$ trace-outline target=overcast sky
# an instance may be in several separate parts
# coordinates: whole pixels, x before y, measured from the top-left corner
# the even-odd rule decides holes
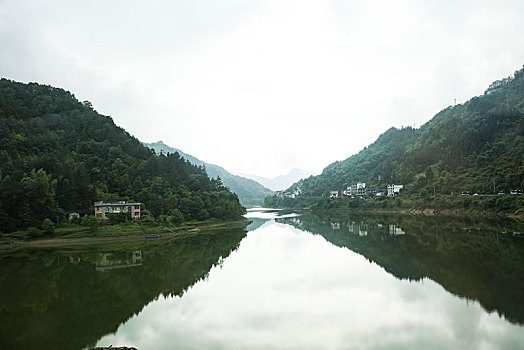
[[[22,82],[34,81],[64,88],[81,100],[89,100],[98,112],[112,116],[114,121],[142,141],[151,142],[160,140],[208,162],[220,165],[231,171],[273,177],[296,167],[319,172],[332,161],[345,159],[361,150],[391,126],[420,126],[443,108],[481,94],[492,81],[512,74],[524,64],[524,1],[462,1],[458,0],[420,1],[233,1],[107,1],[0,0],[0,76]]]

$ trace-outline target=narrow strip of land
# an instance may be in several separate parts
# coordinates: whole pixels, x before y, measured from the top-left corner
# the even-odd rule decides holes
[[[148,236],[157,235],[155,234],[127,234],[104,237],[66,237],[68,236],[26,241],[20,241],[0,242],[0,250],[5,250],[21,248],[37,248],[78,246],[82,246],[114,243],[123,242],[138,242],[146,240]],[[167,240],[178,237],[184,237],[197,234],[209,234],[218,229],[235,228],[239,228],[247,226],[250,222],[249,220],[220,223],[177,229],[171,232],[163,233],[158,234],[158,240]]]

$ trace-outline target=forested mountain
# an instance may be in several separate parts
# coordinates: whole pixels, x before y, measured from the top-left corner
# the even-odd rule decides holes
[[[183,152],[179,149],[173,148],[160,141],[153,143],[143,143],[146,147],[154,149],[158,155],[162,152],[166,154],[178,152],[183,157],[195,165],[200,166],[204,166],[209,176],[213,178],[220,177],[224,185],[237,194],[242,205],[249,207],[262,205],[265,197],[272,194],[271,190],[263,186],[259,183],[253,180],[240,176],[235,175],[230,173],[222,167],[212,164],[206,163],[193,156]]]
[[[0,79],[0,231],[7,232],[22,228],[41,225],[44,218],[49,218],[54,221],[62,220],[68,212],[92,213],[93,201],[121,198],[142,202],[153,215],[170,215],[178,221],[210,218],[237,218],[246,211],[239,203],[237,195],[231,192],[218,180],[209,179],[204,168],[190,163],[177,154],[162,155],[158,156],[121,128],[115,125],[110,117],[98,114],[88,101],[80,102],[71,93],[59,88],[33,83],[26,84]]]
[[[385,188],[387,184],[403,184],[405,194],[416,194],[434,192],[441,194],[455,194],[463,192],[491,194],[494,192],[524,189],[524,68],[514,73],[513,77],[494,82],[483,96],[475,97],[463,104],[447,107],[418,129],[408,128],[399,129],[391,128],[384,133],[372,144],[345,160],[331,164],[318,176],[313,176],[294,184],[291,188],[301,188],[302,195],[321,196],[332,190],[341,190],[356,182],[366,182],[368,187]]]

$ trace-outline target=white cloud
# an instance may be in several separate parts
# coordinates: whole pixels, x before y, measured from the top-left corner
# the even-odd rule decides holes
[[[85,2],[63,1],[4,1],[0,6],[1,76],[22,81],[36,81],[66,88],[83,100],[90,100],[101,113],[112,115],[117,123],[145,142],[161,140],[205,160],[238,172],[275,176],[295,166],[318,171],[332,161],[345,158],[357,152],[391,126],[421,125],[456,98],[459,103],[481,93],[491,81],[510,74],[523,64],[524,38],[518,34],[524,31],[524,3],[515,0],[502,3],[467,1],[420,2],[407,1],[351,1],[188,2],[104,1]]]

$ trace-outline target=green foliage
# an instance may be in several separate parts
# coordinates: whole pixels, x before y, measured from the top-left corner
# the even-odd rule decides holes
[[[94,201],[116,198],[132,199],[142,203],[154,216],[167,215],[175,208],[184,214],[184,221],[204,218],[231,219],[237,218],[245,212],[237,197],[217,179],[209,179],[204,167],[192,165],[177,153],[157,155],[115,124],[110,117],[98,114],[88,102],[80,102],[70,93],[61,89],[34,83],[23,84],[1,78],[0,83],[0,194],[0,226],[4,232],[40,225],[45,218],[64,221],[66,212],[91,213]]]
[[[42,237],[44,234],[44,232],[38,228],[36,227],[29,227],[26,231],[25,238],[28,238],[33,239]]]
[[[272,191],[253,180],[229,173],[228,171],[221,167],[213,164],[206,163],[196,158],[177,149],[168,146],[160,141],[158,142],[149,144],[144,142],[144,145],[155,150],[156,154],[162,154],[177,153],[195,165],[200,166],[204,166],[208,175],[213,178],[217,179],[222,184],[236,194],[237,194],[241,204],[245,206],[257,206],[262,204],[266,196],[272,194]]]
[[[365,199],[357,197],[353,198],[332,199],[326,198],[317,199],[309,205],[309,208],[319,210],[343,210],[352,209],[369,211],[367,210],[384,210],[388,211],[395,210],[432,210],[438,213],[447,210],[456,210],[470,212],[489,212],[512,213],[516,214],[521,213],[524,206],[524,196],[512,196],[508,195],[500,196],[466,196],[444,195],[430,196],[426,189],[421,189],[419,194],[410,196],[404,195],[399,197],[389,198],[382,197],[382,198]],[[282,204],[287,201],[279,201],[274,207],[288,207]],[[269,200],[267,204],[272,204]]]
[[[82,226],[88,227],[91,230],[89,231],[93,231],[93,232],[97,230],[99,225],[99,219],[94,216],[89,216],[82,218],[82,223],[81,221]]]
[[[184,216],[180,210],[175,208],[176,209],[172,209],[169,213],[170,222],[174,225],[178,225],[182,223],[184,220]]]
[[[118,213],[108,213],[106,214],[111,224],[117,224],[127,222],[132,220],[131,214],[127,212],[120,212]]]
[[[75,224],[79,225],[81,223],[81,219],[80,216],[76,216],[76,215],[72,217],[70,221],[71,224]]]
[[[44,233],[49,234],[54,233],[55,229],[55,227],[52,221],[48,218],[45,218],[42,224],[42,231],[43,229]]]

